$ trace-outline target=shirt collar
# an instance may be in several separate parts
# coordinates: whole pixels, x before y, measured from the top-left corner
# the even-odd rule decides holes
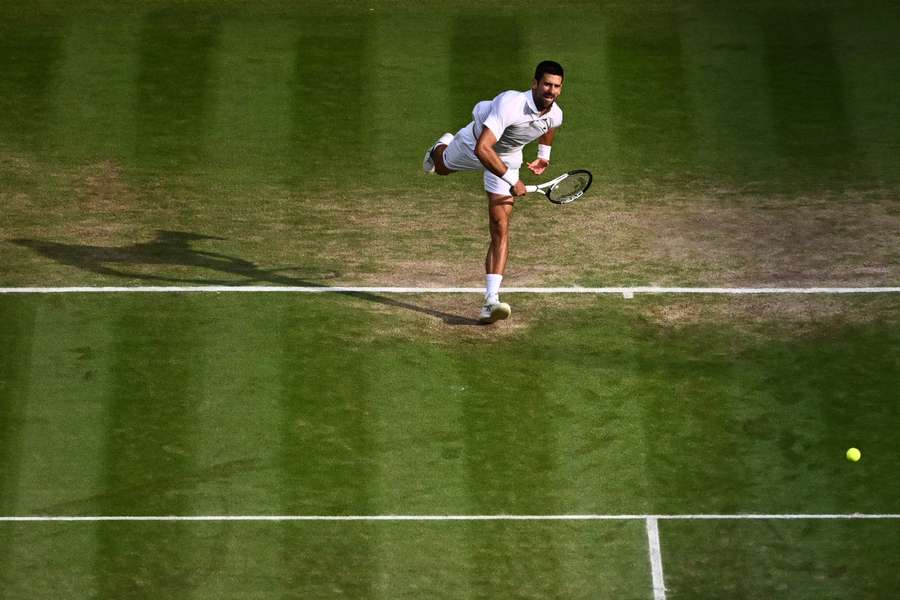
[[[534,113],[539,113],[541,112],[537,107],[534,101],[533,94],[533,90],[530,89],[525,92],[526,96],[526,103],[530,110]]]

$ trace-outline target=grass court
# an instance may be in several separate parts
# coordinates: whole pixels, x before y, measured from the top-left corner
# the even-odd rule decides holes
[[[37,0],[0,7],[0,598],[300,598],[883,599],[900,587],[900,479],[897,474],[900,373],[900,304],[897,293],[849,294],[507,294],[513,318],[490,327],[476,325],[479,293],[293,292],[23,293],[21,288],[203,286],[471,288],[481,286],[488,234],[480,176],[425,177],[421,154],[440,134],[464,126],[476,101],[528,86],[536,62],[551,57],[567,69],[560,102],[565,114],[547,176],[585,167],[596,177],[586,198],[559,208],[534,195],[516,202],[506,287],[890,287],[900,285],[900,9],[888,2],[551,2],[539,8],[478,2],[82,1],[70,4]],[[863,450],[859,464],[843,458],[851,445]]]

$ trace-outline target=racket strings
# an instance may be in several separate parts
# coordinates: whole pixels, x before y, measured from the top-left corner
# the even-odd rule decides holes
[[[566,178],[553,187],[550,192],[550,196],[552,200],[562,203],[576,199],[583,193],[590,183],[590,176],[584,173],[575,173]]]

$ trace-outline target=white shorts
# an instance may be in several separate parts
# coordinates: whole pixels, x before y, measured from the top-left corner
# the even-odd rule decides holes
[[[486,192],[509,195],[510,191],[510,186],[507,182],[486,169],[475,154],[474,150],[476,143],[473,130],[474,123],[471,122],[456,133],[453,140],[446,148],[443,155],[444,163],[448,168],[454,171],[483,171],[484,188]],[[511,175],[518,177],[518,172],[522,162],[522,153],[520,149],[516,153],[498,156],[508,168]]]

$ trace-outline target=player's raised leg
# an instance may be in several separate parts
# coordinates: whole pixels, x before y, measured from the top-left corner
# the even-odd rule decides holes
[[[423,161],[423,170],[426,174],[437,173],[441,175],[446,175],[450,172],[443,163],[443,151],[446,147],[452,141],[454,136],[449,132],[442,135],[426,152]]]
[[[479,317],[479,323],[491,323],[509,317],[511,309],[508,304],[500,301],[499,292],[508,257],[509,235],[509,223],[514,203],[512,196],[488,192],[489,229],[491,238],[485,262],[486,279],[485,302]]]

